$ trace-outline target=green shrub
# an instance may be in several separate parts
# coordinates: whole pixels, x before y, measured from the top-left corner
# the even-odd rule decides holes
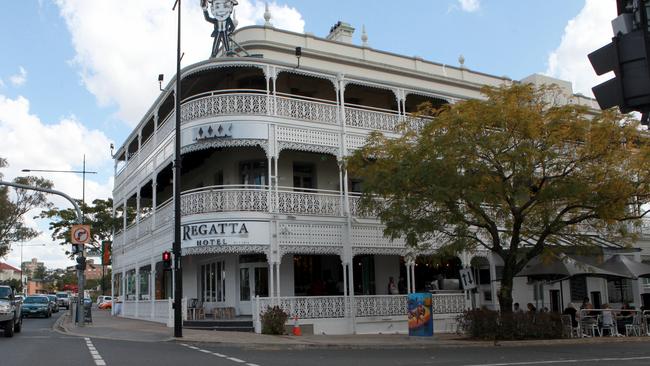
[[[285,333],[285,324],[288,318],[288,314],[279,307],[276,306],[272,307],[268,307],[266,311],[261,314],[262,334],[270,334],[281,335]]]
[[[563,330],[559,314],[549,313],[512,313],[500,314],[499,312],[488,310],[471,310],[464,313],[461,320],[465,334],[475,339],[492,340],[512,340],[535,339],[547,339],[562,338],[563,334]]]

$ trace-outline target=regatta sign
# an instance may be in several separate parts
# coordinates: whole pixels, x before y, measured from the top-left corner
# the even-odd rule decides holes
[[[244,245],[269,245],[269,226],[268,222],[249,221],[220,221],[218,222],[206,222],[186,224],[182,226],[182,247],[209,246]]]

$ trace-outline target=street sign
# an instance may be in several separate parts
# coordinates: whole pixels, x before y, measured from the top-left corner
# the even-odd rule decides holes
[[[472,268],[467,268],[459,270],[460,276],[460,280],[464,290],[470,290],[476,288],[476,284]]]
[[[91,235],[90,232],[90,225],[73,225],[71,229],[71,240],[73,244],[87,244],[90,240]]]

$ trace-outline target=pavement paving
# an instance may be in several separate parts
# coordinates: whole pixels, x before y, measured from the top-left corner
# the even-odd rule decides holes
[[[363,335],[311,335],[301,336],[279,335],[264,335],[254,333],[183,329],[183,338],[173,338],[173,329],[158,323],[112,316],[109,311],[97,310],[93,309],[93,322],[79,328],[72,322],[69,314],[62,316],[55,325],[55,329],[63,333],[84,337],[143,342],[159,342],[170,341],[208,343],[247,348],[288,349],[323,348],[358,349],[375,349],[408,348],[417,349],[437,347],[469,347],[521,346],[612,343],[621,342],[650,342],[650,337],[601,337],[573,339],[511,341],[476,341],[454,334],[437,334],[432,337],[411,337],[399,334]]]

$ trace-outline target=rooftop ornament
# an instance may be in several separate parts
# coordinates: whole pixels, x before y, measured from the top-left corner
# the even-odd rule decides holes
[[[238,0],[201,0],[201,7],[202,7],[205,20],[213,24],[214,25],[214,29],[211,35],[214,39],[211,55],[210,58],[215,58],[218,52],[223,49],[227,55],[231,52],[230,45],[231,40],[230,37],[236,26],[231,18],[234,10],[234,6],[238,5]],[[210,15],[208,11],[208,6],[210,6]]]

